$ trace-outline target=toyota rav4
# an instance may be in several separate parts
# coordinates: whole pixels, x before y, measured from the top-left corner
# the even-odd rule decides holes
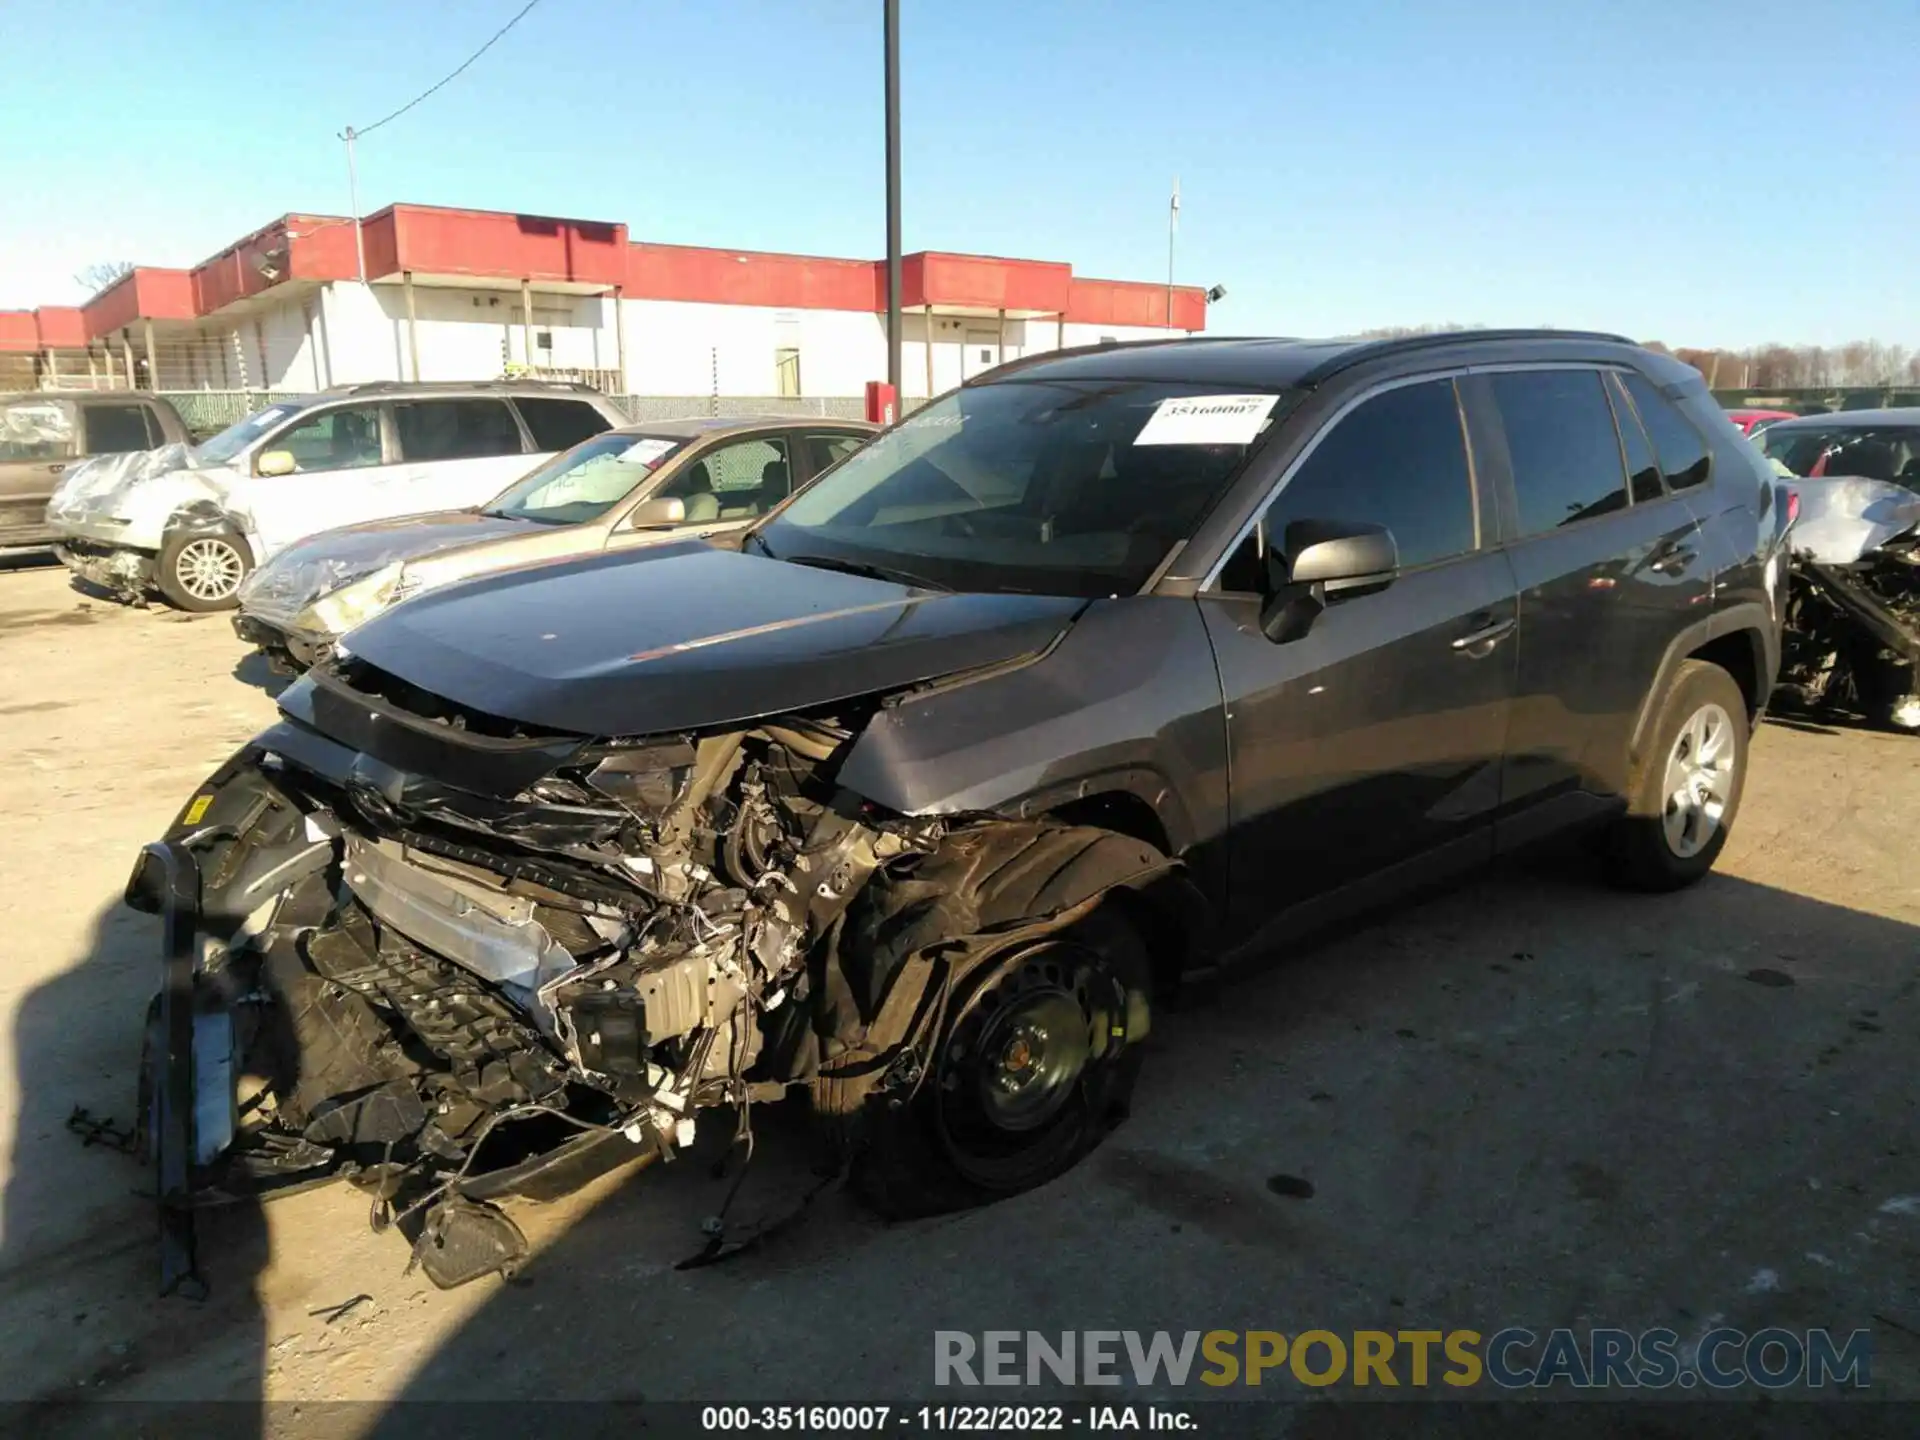
[[[442,1284],[514,1263],[520,1244],[501,1197],[550,1195],[614,1165],[672,1154],[711,1108],[805,1095],[862,1191],[889,1213],[921,1213],[1019,1193],[1073,1166],[1121,1114],[1161,1000],[1181,981],[1568,827],[1594,826],[1614,877],[1645,891],[1684,887],[1713,866],[1739,810],[1750,733],[1778,668],[1780,569],[1791,507],[1692,371],[1614,336],[1484,331],[1387,342],[1210,340],[1091,347],[1012,362],[921,408],[735,539],[531,567],[448,586],[382,613],[280,697],[282,718],[218,770],[134,871],[129,900],[168,915],[168,965],[149,1029],[152,1114],[173,1279],[188,1272],[193,1200],[347,1178],[373,1191]]]

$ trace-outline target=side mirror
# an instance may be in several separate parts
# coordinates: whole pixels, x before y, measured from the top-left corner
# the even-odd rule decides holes
[[[293,474],[297,468],[296,460],[292,452],[282,449],[263,451],[257,458],[255,468],[257,475],[264,477],[275,477]]]
[[[686,503],[680,498],[657,497],[640,502],[630,513],[627,522],[628,529],[667,528],[686,524]]]
[[[1331,599],[1379,589],[1391,583],[1398,566],[1397,546],[1389,530],[1379,525],[1306,519],[1288,524],[1279,552],[1268,546],[1265,599],[1260,612],[1261,631],[1273,643],[1287,643],[1305,636]]]

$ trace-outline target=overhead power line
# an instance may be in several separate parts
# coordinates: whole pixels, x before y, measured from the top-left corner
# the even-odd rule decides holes
[[[350,127],[342,138],[360,138],[375,131],[406,113],[430,97],[464,72],[522,20],[541,0],[528,0],[527,4],[456,68],[432,86],[397,109],[369,126],[356,130]]]

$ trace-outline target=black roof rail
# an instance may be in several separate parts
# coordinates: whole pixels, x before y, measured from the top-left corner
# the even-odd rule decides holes
[[[331,393],[349,395],[391,393],[405,391],[446,392],[451,391],[503,391],[544,389],[598,394],[594,387],[584,382],[551,380],[534,378],[475,381],[422,381],[380,380],[351,383],[336,387]]]
[[[1458,345],[1532,340],[1551,341],[1559,340],[1590,341],[1637,346],[1637,342],[1628,337],[1609,332],[1531,328],[1506,328],[1447,331],[1355,341],[1301,376],[1296,383],[1308,389],[1334,374],[1374,358],[1420,350]]]

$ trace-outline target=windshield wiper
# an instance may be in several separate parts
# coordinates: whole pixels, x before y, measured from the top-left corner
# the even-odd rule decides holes
[[[822,556],[800,555],[786,555],[779,558],[789,563],[865,577],[921,589],[950,593],[951,588],[910,572],[886,566]]]

